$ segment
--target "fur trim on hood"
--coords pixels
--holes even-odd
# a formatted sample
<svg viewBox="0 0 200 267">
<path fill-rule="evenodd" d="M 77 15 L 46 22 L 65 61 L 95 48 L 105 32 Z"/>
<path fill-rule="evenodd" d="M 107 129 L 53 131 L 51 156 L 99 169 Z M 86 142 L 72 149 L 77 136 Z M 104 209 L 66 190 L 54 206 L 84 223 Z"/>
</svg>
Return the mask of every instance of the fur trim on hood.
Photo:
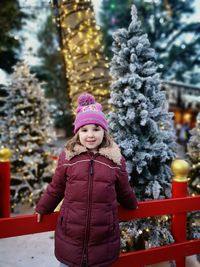
<svg viewBox="0 0 200 267">
<path fill-rule="evenodd" d="M 104 156 L 108 158 L 118 165 L 121 165 L 121 160 L 122 156 L 120 150 L 118 146 L 114 141 L 111 147 L 106 147 L 100 148 L 98 152 L 99 154 Z M 72 151 L 65 149 L 65 151 L 66 159 L 69 160 L 73 158 L 75 156 L 85 152 L 88 152 L 87 148 L 84 147 L 84 146 L 77 144 L 74 147 L 73 151 Z"/>
</svg>

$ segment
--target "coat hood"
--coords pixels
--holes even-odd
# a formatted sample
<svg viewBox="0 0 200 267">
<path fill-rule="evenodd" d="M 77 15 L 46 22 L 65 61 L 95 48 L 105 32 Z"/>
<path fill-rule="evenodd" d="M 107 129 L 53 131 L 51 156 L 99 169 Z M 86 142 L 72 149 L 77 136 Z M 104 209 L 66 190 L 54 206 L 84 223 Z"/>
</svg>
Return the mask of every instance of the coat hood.
<svg viewBox="0 0 200 267">
<path fill-rule="evenodd" d="M 121 165 L 121 160 L 122 156 L 120 150 L 118 146 L 114 141 L 111 146 L 107 147 L 100 148 L 98 152 L 100 155 L 104 156 L 109 159 L 111 160 L 118 165 Z M 74 147 L 73 151 L 66 149 L 65 150 L 66 159 L 69 160 L 78 155 L 85 152 L 88 152 L 87 148 L 84 147 L 84 146 L 77 144 Z"/>
</svg>

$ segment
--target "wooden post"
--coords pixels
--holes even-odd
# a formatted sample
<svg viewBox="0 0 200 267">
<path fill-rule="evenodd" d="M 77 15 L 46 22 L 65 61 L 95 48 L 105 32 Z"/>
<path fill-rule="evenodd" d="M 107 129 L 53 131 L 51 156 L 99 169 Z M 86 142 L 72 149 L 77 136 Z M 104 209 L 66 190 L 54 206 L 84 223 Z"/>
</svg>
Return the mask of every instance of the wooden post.
<svg viewBox="0 0 200 267">
<path fill-rule="evenodd" d="M 5 148 L 4 148 L 0 150 L 0 217 L 10 217 L 10 176 L 11 178 L 10 171 L 10 162 L 11 152 L 9 149 Z"/>
<path fill-rule="evenodd" d="M 183 197 L 187 197 L 188 194 L 187 189 L 187 176 L 190 168 L 189 164 L 186 161 L 179 159 L 175 160 L 174 160 L 171 167 L 172 167 L 172 171 L 174 175 L 173 177 L 172 186 L 172 197 L 175 198 Z M 186 234 L 187 220 L 187 213 L 183 212 L 181 213 L 177 213 L 172 216 L 172 233 L 176 243 L 183 242 L 187 240 Z M 181 254 L 179 260 L 176 261 L 176 266 L 179 267 L 185 267 L 185 258 Z"/>
</svg>

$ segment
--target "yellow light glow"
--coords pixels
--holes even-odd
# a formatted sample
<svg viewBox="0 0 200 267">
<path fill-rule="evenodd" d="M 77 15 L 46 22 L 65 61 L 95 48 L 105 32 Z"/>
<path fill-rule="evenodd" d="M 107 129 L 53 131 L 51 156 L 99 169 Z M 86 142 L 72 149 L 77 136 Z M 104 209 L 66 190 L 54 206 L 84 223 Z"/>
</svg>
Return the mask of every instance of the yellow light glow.
<svg viewBox="0 0 200 267">
<path fill-rule="evenodd" d="M 77 93 L 80 93 L 80 87 L 82 91 L 88 91 L 96 95 L 98 101 L 98 94 L 100 99 L 103 100 L 107 103 L 110 78 L 108 74 L 108 65 L 102 52 L 103 50 L 101 43 L 102 38 L 100 28 L 96 23 L 93 9 L 90 0 L 74 0 L 74 2 L 63 1 L 59 8 L 59 14 L 61 14 L 61 21 L 62 39 L 63 47 L 62 51 L 66 64 L 66 76 L 68 79 L 70 93 L 69 93 L 72 99 L 72 107 L 76 103 Z M 82 6 L 83 2 L 89 6 Z"/>
</svg>

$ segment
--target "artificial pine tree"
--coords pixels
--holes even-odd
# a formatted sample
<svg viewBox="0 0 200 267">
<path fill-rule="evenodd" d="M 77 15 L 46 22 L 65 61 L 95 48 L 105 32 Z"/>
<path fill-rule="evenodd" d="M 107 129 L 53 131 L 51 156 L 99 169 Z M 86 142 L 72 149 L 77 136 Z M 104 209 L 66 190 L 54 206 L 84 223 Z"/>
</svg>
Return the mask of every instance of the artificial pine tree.
<svg viewBox="0 0 200 267">
<path fill-rule="evenodd" d="M 18 202 L 29 201 L 33 205 L 50 180 L 52 176 L 53 170 L 55 163 L 51 160 L 49 156 L 52 151 L 52 146 L 55 135 L 52 126 L 52 122 L 49 115 L 47 101 L 45 100 L 41 85 L 32 73 L 31 75 L 28 65 L 19 62 L 14 68 L 9 87 L 10 94 L 7 100 L 9 104 L 9 113 L 7 117 L 9 134 L 7 137 L 7 143 L 13 154 L 11 159 L 12 163 L 11 185 L 12 203 L 13 209 Z"/>
<path fill-rule="evenodd" d="M 189 157 L 192 164 L 192 166 L 191 170 L 189 174 L 189 185 L 190 193 L 194 195 L 196 195 L 200 194 L 200 114 L 199 112 L 197 116 L 196 127 L 194 128 L 190 131 L 191 135 L 187 148 Z"/>
<path fill-rule="evenodd" d="M 170 166 L 172 161 L 175 157 L 175 133 L 172 125 L 172 114 L 167 112 L 165 94 L 161 90 L 159 75 L 156 71 L 155 52 L 150 46 L 147 35 L 142 33 L 140 25 L 140 21 L 138 21 L 136 7 L 132 6 L 132 20 L 127 30 L 123 29 L 118 30 L 114 35 L 113 50 L 114 54 L 111 65 L 111 75 L 113 79 L 111 87 L 111 103 L 113 106 L 113 110 L 109 115 L 109 123 L 111 132 L 121 149 L 122 153 L 125 157 L 127 165 L 127 169 L 130 179 L 130 183 L 134 186 L 137 197 L 140 200 L 169 198 L 171 195 L 171 171 Z M 166 216 L 161 218 L 140 220 L 125 224 L 125 230 L 121 232 L 135 237 L 135 247 L 140 248 L 155 246 L 172 242 L 172 238 L 170 233 L 166 228 L 168 218 Z M 126 236 L 123 240 L 126 244 Z"/>
<path fill-rule="evenodd" d="M 7 123 L 7 119 L 6 119 L 9 108 L 8 107 L 8 101 L 7 101 L 9 94 L 8 88 L 6 85 L 2 84 L 0 84 L 0 130 L 0 149 L 6 147 L 7 145 L 6 141 L 7 141 L 8 130 Z"/>
<path fill-rule="evenodd" d="M 191 135 L 187 147 L 190 163 L 191 161 L 191 169 L 188 176 L 188 183 L 189 193 L 192 195 L 199 195 L 200 193 L 200 114 L 199 112 L 197 116 L 196 127 L 194 128 L 190 131 Z M 193 239 L 200 238 L 200 213 L 199 211 L 195 211 L 188 214 L 188 237 L 189 239 Z M 200 262 L 200 254 L 198 258 Z"/>
</svg>

